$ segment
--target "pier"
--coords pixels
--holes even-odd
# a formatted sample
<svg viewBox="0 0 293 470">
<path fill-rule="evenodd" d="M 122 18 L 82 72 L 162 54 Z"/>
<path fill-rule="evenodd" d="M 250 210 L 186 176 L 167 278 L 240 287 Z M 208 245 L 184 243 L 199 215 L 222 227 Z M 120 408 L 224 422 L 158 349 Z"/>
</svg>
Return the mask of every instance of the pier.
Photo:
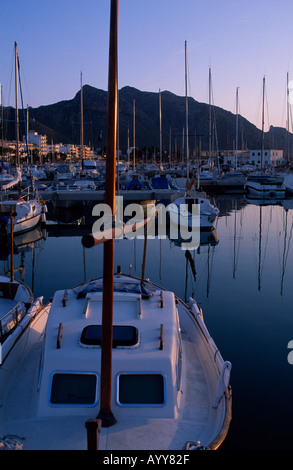
<svg viewBox="0 0 293 470">
<path fill-rule="evenodd" d="M 45 190 L 40 193 L 40 195 L 44 201 L 57 201 L 55 200 L 64 201 L 95 201 L 99 202 L 104 201 L 105 190 L 82 190 L 78 191 L 67 190 L 57 191 Z M 123 197 L 124 201 L 134 201 L 159 200 L 170 200 L 172 195 L 178 194 L 178 191 L 169 189 L 151 190 L 147 189 L 145 190 L 120 190 L 118 195 Z M 182 194 L 184 194 L 184 190 L 182 190 Z M 181 192 L 179 190 L 179 195 Z"/>
</svg>

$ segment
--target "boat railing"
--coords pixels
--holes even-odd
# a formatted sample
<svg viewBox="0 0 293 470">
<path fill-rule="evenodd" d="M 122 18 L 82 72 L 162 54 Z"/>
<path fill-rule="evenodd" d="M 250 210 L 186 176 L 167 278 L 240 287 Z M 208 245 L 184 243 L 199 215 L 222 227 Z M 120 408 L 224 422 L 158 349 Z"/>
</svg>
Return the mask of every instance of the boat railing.
<svg viewBox="0 0 293 470">
<path fill-rule="evenodd" d="M 35 198 L 37 194 L 37 191 L 35 190 L 33 191 L 31 187 L 28 184 L 28 186 L 22 189 L 21 194 L 21 198 L 27 201 L 28 201 L 33 197 Z"/>
<path fill-rule="evenodd" d="M 6 190 L 1 189 L 0 196 L 0 203 L 6 202 L 11 199 L 13 200 L 19 198 L 24 201 L 28 201 L 32 196 L 32 195 L 37 196 L 37 191 L 33 192 L 29 186 L 24 188 L 23 188 L 20 194 L 18 190 L 12 188 L 4 189 Z"/>
<path fill-rule="evenodd" d="M 207 342 L 209 343 L 210 349 L 213 355 L 214 361 L 216 364 L 218 368 L 219 372 L 221 372 L 224 362 L 224 360 L 219 350 L 209 332 L 205 324 L 202 313 L 194 299 L 190 298 L 189 301 L 190 307 L 198 324 L 200 327 Z"/>
<path fill-rule="evenodd" d="M 0 320 L 0 341 L 2 344 L 2 339 L 4 339 L 11 331 L 14 327 L 18 325 L 24 316 L 26 312 L 26 307 L 24 302 L 20 301 L 5 314 Z"/>
<path fill-rule="evenodd" d="M 189 301 L 191 309 L 199 326 L 200 327 L 209 346 L 214 362 L 218 368 L 219 376 L 217 387 L 212 407 L 217 408 L 226 390 L 228 389 L 229 385 L 231 369 L 231 363 L 228 361 L 224 361 L 224 360 L 219 350 L 209 332 L 205 324 L 201 310 L 198 306 L 194 299 L 190 298 Z"/>
</svg>

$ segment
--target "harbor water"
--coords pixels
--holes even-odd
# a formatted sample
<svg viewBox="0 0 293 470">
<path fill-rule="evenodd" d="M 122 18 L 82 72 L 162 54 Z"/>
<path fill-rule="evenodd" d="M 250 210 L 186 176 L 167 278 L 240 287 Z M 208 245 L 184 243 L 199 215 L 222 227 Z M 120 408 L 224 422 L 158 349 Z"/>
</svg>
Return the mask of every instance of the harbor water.
<svg viewBox="0 0 293 470">
<path fill-rule="evenodd" d="M 184 300 L 193 296 L 201 307 L 208 328 L 224 359 L 232 362 L 231 380 L 233 405 L 231 426 L 227 437 L 220 450 L 293 450 L 293 366 L 289 359 L 291 349 L 287 347 L 293 336 L 293 200 L 287 199 L 278 203 L 262 204 L 258 201 L 248 201 L 244 195 L 232 196 L 223 196 L 216 197 L 215 203 L 221 212 L 213 232 L 201 232 L 201 246 L 195 251 L 184 251 L 178 242 L 169 238 L 147 240 L 145 277 L 173 291 Z M 14 266 L 16 278 L 24 280 L 33 290 L 35 297 L 44 296 L 44 302 L 50 301 L 56 290 L 72 287 L 88 279 L 102 275 L 103 261 L 103 244 L 87 249 L 82 246 L 82 235 L 91 231 L 91 208 L 87 208 L 87 226 L 82 225 L 85 220 L 83 207 L 78 214 L 71 214 L 65 222 L 49 216 L 46 228 L 36 230 L 32 233 L 15 240 Z M 142 267 L 144 241 L 140 239 L 123 239 L 115 241 L 115 265 L 125 272 L 140 276 Z M 10 267 L 9 246 L 1 246 L 0 272 L 7 272 Z"/>
</svg>

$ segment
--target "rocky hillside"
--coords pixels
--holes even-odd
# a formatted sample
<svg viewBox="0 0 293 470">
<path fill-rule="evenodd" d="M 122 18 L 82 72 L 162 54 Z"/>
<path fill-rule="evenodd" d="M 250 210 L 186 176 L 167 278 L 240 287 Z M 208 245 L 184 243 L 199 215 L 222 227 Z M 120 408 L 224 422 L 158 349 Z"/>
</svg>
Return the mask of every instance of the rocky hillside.
<svg viewBox="0 0 293 470">
<path fill-rule="evenodd" d="M 135 99 L 135 143 L 138 148 L 159 146 L 160 136 L 159 93 L 145 92 L 129 87 L 124 87 L 119 92 L 119 147 L 126 150 L 129 135 L 130 147 L 133 143 L 133 104 Z M 73 99 L 35 108 L 29 108 L 30 129 L 47 135 L 48 141 L 79 144 L 81 115 L 80 108 L 80 90 Z M 98 148 L 105 146 L 106 138 L 107 92 L 85 84 L 83 88 L 84 114 L 84 143 Z M 171 131 L 171 139 L 173 152 L 176 144 L 178 152 L 182 147 L 182 137 L 185 126 L 185 97 L 176 95 L 167 91 L 162 91 L 161 96 L 163 148 L 168 151 Z M 202 150 L 207 150 L 209 146 L 209 124 L 210 108 L 208 104 L 198 102 L 189 97 L 188 101 L 189 115 L 189 139 L 190 153 L 200 143 Z M 213 131 L 212 136 L 213 148 L 222 150 L 235 148 L 236 120 L 234 114 L 214 105 L 211 109 Z M 261 148 L 261 130 L 239 115 L 239 134 L 238 149 L 245 147 L 249 149 Z M 265 147 L 269 147 L 287 150 L 287 133 L 285 129 L 271 127 L 270 131 L 265 134 Z M 14 139 L 14 108 L 4 108 L 4 136 L 8 139 Z M 25 120 L 25 114 L 20 110 L 20 122 Z M 24 123 L 22 122 L 20 137 L 24 132 Z M 292 148 L 292 134 L 290 134 L 290 144 Z"/>
</svg>

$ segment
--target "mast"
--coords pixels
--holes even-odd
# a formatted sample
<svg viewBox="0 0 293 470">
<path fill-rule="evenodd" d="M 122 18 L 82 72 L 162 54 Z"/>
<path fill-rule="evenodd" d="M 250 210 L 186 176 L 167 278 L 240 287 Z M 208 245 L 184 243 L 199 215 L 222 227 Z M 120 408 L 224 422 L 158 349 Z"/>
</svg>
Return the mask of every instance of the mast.
<svg viewBox="0 0 293 470">
<path fill-rule="evenodd" d="M 80 75 L 81 85 L 81 156 L 82 170 L 84 170 L 84 137 L 83 130 L 84 132 L 83 125 L 83 94 L 82 75 L 82 71 Z"/>
<path fill-rule="evenodd" d="M 28 166 L 30 162 L 29 161 L 29 152 L 28 147 L 29 131 L 29 107 L 27 104 L 27 112 L 26 129 L 26 134 L 27 138 L 26 136 L 27 146 L 27 164 Z M 40 157 L 41 159 L 41 154 Z"/>
<path fill-rule="evenodd" d="M 188 105 L 187 86 L 187 41 L 185 41 L 185 83 L 186 103 L 186 149 L 187 169 L 187 183 L 189 179 L 189 145 L 188 126 Z"/>
<path fill-rule="evenodd" d="M 20 165 L 19 150 L 19 124 L 18 103 L 18 55 L 17 44 L 16 41 L 14 45 L 15 47 L 15 124 L 16 144 L 16 165 L 18 166 Z"/>
<path fill-rule="evenodd" d="M 104 427 L 108 427 L 116 423 L 116 419 L 112 413 L 111 408 L 112 351 L 113 329 L 113 302 L 114 280 L 114 239 L 109 239 L 104 244 L 103 269 L 103 297 L 102 320 L 102 343 L 101 366 L 101 397 L 99 414 L 97 418 L 100 418 Z M 105 194 L 105 204 L 109 205 L 112 211 L 112 218 L 115 213 L 115 193 L 116 159 L 117 119 L 118 89 L 118 14 L 119 0 L 111 0 L 110 30 L 109 53 L 108 86 L 107 132 L 107 137 L 106 146 L 107 150 L 106 171 Z"/>
<path fill-rule="evenodd" d="M 290 126 L 289 111 L 289 102 L 290 104 L 289 97 L 289 74 L 287 71 L 287 161 L 289 164 L 290 160 L 289 143 L 289 130 Z"/>
<path fill-rule="evenodd" d="M 171 160 L 172 144 L 172 130 L 170 125 L 169 140 L 169 164 L 171 168 L 171 162 L 172 158 Z"/>
<path fill-rule="evenodd" d="M 211 68 L 209 68 L 209 165 L 211 170 L 212 165 L 211 156 L 211 138 L 212 134 L 211 129 Z"/>
<path fill-rule="evenodd" d="M 161 104 L 161 91 L 159 88 L 159 110 L 160 128 L 160 169 L 161 171 L 162 159 L 162 121 Z"/>
<path fill-rule="evenodd" d="M 133 99 L 133 170 L 135 170 L 135 99 Z"/>
<path fill-rule="evenodd" d="M 264 111 L 265 93 L 265 75 L 263 78 L 263 95 L 262 112 L 262 140 L 261 157 L 261 169 L 263 169 L 263 164 L 264 146 Z"/>
<path fill-rule="evenodd" d="M 130 152 L 129 137 L 129 126 L 128 128 L 128 137 L 127 141 L 128 145 L 128 168 L 129 170 L 130 158 Z"/>
</svg>

